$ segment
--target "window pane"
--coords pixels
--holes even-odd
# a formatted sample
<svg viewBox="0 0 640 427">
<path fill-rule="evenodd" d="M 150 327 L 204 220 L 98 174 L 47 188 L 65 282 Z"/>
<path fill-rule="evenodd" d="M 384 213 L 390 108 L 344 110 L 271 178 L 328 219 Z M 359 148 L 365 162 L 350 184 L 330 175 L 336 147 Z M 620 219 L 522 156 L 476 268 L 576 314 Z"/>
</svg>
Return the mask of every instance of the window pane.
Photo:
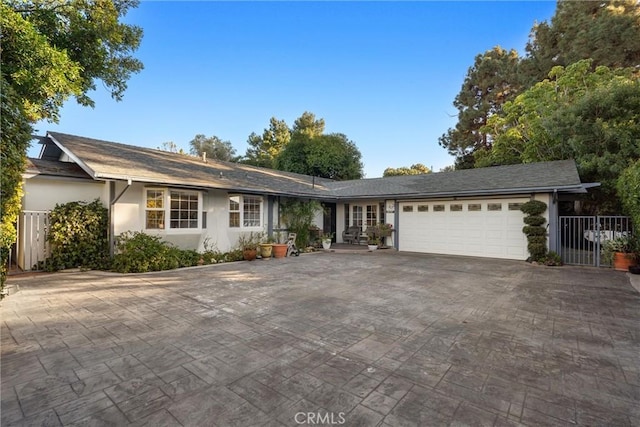
<svg viewBox="0 0 640 427">
<path fill-rule="evenodd" d="M 164 207 L 164 192 L 161 190 L 147 190 L 147 196 L 146 207 L 152 209 L 160 209 Z"/>
<path fill-rule="evenodd" d="M 352 219 L 353 217 L 352 225 L 362 227 L 363 223 L 363 207 L 361 206 L 353 206 L 352 210 L 353 214 Z"/>
<path fill-rule="evenodd" d="M 344 204 L 344 229 L 347 230 L 349 226 L 349 204 Z"/>
<path fill-rule="evenodd" d="M 198 194 L 193 192 L 179 191 L 171 191 L 170 195 L 171 203 L 170 218 L 171 216 L 171 228 L 185 229 L 192 228 L 197 228 L 197 216 L 199 211 L 198 202 Z M 191 218 L 195 218 L 196 221 L 187 221 Z"/>
<path fill-rule="evenodd" d="M 367 205 L 366 210 L 367 208 L 367 213 L 366 222 L 367 226 L 373 226 L 377 224 L 377 205 Z"/>
<path fill-rule="evenodd" d="M 240 196 L 231 196 L 229 199 L 229 210 L 232 211 L 239 211 L 240 207 Z"/>
<path fill-rule="evenodd" d="M 255 227 L 261 225 L 261 198 L 248 196 L 243 197 L 243 225 L 246 227 Z"/>
<path fill-rule="evenodd" d="M 146 229 L 164 229 L 164 218 L 165 212 L 157 210 L 146 211 Z"/>
<path fill-rule="evenodd" d="M 229 226 L 232 227 L 240 227 L 240 213 L 238 212 L 230 212 L 229 221 Z"/>
</svg>

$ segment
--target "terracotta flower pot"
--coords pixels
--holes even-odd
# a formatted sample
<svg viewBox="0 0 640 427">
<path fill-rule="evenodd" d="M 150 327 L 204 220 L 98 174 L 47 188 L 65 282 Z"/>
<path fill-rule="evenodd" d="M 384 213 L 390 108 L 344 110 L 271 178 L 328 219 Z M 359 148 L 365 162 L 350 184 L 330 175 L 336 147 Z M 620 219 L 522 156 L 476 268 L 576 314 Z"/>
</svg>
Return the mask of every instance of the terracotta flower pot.
<svg viewBox="0 0 640 427">
<path fill-rule="evenodd" d="M 629 267 L 635 265 L 635 258 L 633 254 L 627 253 L 615 252 L 613 260 L 613 269 L 620 271 L 628 271 Z"/>
<path fill-rule="evenodd" d="M 243 251 L 243 258 L 248 261 L 251 261 L 256 259 L 257 255 L 257 249 L 248 249 L 246 247 Z"/>
<path fill-rule="evenodd" d="M 274 258 L 282 258 L 286 256 L 287 248 L 287 244 L 273 244 L 272 247 L 273 254 Z"/>
</svg>

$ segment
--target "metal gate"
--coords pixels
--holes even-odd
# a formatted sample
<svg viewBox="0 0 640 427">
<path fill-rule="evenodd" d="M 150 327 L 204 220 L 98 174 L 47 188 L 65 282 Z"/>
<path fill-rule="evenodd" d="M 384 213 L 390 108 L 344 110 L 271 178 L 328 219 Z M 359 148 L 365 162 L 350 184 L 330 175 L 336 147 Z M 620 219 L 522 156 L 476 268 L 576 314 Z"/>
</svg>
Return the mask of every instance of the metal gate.
<svg viewBox="0 0 640 427">
<path fill-rule="evenodd" d="M 630 218 L 625 216 L 560 216 L 558 232 L 559 252 L 565 264 L 581 265 L 601 267 L 610 266 L 602 260 L 602 244 L 606 241 L 620 237 L 630 236 L 632 232 L 632 226 Z"/>
<path fill-rule="evenodd" d="M 20 271 L 37 270 L 43 268 L 42 264 L 50 254 L 47 242 L 47 235 L 49 223 L 49 211 L 23 211 L 19 217 L 17 225 L 17 238 L 15 246 L 15 250 L 11 250 L 11 258 L 9 261 L 10 271 Z"/>
</svg>

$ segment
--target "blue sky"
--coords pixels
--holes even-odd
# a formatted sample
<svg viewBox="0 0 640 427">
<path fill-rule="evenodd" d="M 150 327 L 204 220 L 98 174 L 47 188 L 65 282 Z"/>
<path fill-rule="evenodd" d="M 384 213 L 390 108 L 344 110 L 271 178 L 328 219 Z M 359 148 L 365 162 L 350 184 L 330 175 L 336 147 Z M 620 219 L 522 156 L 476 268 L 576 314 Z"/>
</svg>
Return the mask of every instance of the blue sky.
<svg viewBox="0 0 640 427">
<path fill-rule="evenodd" d="M 113 101 L 98 81 L 98 90 L 92 94 L 96 108 L 79 107 L 72 99 L 64 105 L 59 124 L 44 122 L 36 124 L 39 135 L 49 130 L 155 148 L 170 140 L 186 150 L 195 134 L 215 135 L 231 142 L 240 155 L 246 151 L 249 133 L 262 133 L 272 115 L 290 124 L 306 110 L 325 120 L 327 132 L 342 132 L 355 142 L 362 154 L 366 177 L 380 177 L 385 168 L 422 163 L 437 170 L 454 162 L 436 140 L 455 124 L 457 110 L 451 105 L 475 56 L 497 45 L 523 53 L 532 24 L 550 19 L 555 9 L 555 1 L 434 2 L 158 2 L 144 1 L 126 16 L 126 22 L 141 26 L 146 34 L 136 55 L 146 68 L 130 79 L 123 101 Z M 29 154 L 37 157 L 38 147 L 33 147 Z"/>
</svg>

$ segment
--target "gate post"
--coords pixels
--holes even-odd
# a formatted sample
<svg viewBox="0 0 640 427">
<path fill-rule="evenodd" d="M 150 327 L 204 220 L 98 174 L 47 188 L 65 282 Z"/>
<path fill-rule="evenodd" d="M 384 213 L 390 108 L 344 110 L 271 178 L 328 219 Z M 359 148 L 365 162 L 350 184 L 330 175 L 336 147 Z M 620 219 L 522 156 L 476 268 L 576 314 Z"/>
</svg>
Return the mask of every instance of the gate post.
<svg viewBox="0 0 640 427">
<path fill-rule="evenodd" d="M 558 205 L 557 201 L 555 197 L 550 197 L 551 202 L 548 206 L 548 213 L 549 217 L 548 224 L 548 240 L 549 250 L 560 254 L 560 247 L 558 235 L 559 235 L 559 226 Z"/>
<path fill-rule="evenodd" d="M 595 266 L 600 268 L 601 240 L 601 230 L 600 217 L 596 215 L 595 220 L 595 237 L 594 254 Z"/>
</svg>

